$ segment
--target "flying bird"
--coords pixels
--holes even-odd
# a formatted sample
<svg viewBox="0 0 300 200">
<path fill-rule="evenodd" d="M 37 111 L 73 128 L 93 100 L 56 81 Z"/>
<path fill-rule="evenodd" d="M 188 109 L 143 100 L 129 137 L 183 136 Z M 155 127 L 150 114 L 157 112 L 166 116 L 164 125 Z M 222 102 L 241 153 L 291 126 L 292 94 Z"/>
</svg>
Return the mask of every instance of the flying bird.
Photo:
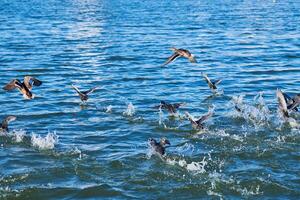
<svg viewBox="0 0 300 200">
<path fill-rule="evenodd" d="M 191 115 L 187 112 L 185 112 L 186 116 L 189 120 L 191 123 L 193 128 L 199 130 L 200 130 L 204 129 L 204 125 L 203 123 L 207 120 L 212 117 L 213 113 L 213 112 L 211 109 L 209 112 L 198 119 L 194 119 L 192 115 Z"/>
<path fill-rule="evenodd" d="M 158 109 L 159 108 L 167 110 L 171 115 L 175 115 L 177 111 L 177 109 L 185 104 L 186 103 L 177 103 L 173 104 L 165 102 L 166 101 L 162 101 L 161 100 L 160 105 L 154 107 Z"/>
<path fill-rule="evenodd" d="M 72 85 L 72 87 L 78 94 L 82 102 L 86 102 L 89 98 L 89 97 L 88 95 L 95 91 L 97 88 L 98 87 L 95 87 L 86 91 L 80 91 L 76 86 Z"/>
<path fill-rule="evenodd" d="M 167 138 L 161 138 L 159 142 L 158 142 L 154 139 L 153 138 L 149 138 L 148 141 L 154 152 L 161 156 L 164 156 L 165 155 L 165 151 L 167 143 L 169 146 L 170 144 L 169 140 L 165 139 Z"/>
<path fill-rule="evenodd" d="M 4 90 L 8 91 L 12 90 L 16 88 L 23 94 L 24 98 L 29 99 L 33 99 L 34 97 L 34 96 L 31 91 L 33 86 L 39 86 L 43 83 L 41 81 L 31 76 L 25 76 L 23 82 L 19 81 L 21 80 L 15 79 L 11 80 L 8 84 L 3 87 Z"/>
<path fill-rule="evenodd" d="M 174 61 L 178 58 L 180 57 L 184 57 L 188 59 L 191 63 L 195 63 L 197 62 L 194 55 L 190 53 L 191 52 L 185 49 L 178 49 L 173 47 L 170 49 L 174 51 L 174 52 L 167 60 L 163 65 L 164 66 Z"/>
<path fill-rule="evenodd" d="M 3 133 L 7 133 L 9 131 L 8 126 L 9 123 L 17 119 L 16 118 L 15 116 L 8 116 L 2 121 L 0 129 L 0 134 L 1 132 Z"/>
<path fill-rule="evenodd" d="M 223 80 L 219 80 L 221 79 L 215 81 L 211 81 L 208 77 L 207 74 L 203 73 L 202 74 L 202 75 L 207 83 L 212 92 L 215 93 L 217 89 L 217 85 Z"/>
</svg>

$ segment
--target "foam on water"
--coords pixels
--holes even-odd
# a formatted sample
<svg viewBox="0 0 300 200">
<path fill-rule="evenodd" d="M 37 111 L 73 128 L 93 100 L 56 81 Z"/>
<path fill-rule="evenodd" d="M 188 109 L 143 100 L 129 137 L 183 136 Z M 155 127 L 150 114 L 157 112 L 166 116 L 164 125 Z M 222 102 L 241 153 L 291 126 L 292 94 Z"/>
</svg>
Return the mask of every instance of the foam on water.
<svg viewBox="0 0 300 200">
<path fill-rule="evenodd" d="M 22 130 L 13 130 L 12 133 L 12 139 L 17 143 L 18 143 L 22 142 L 25 135 L 26 135 L 26 131 Z"/>
<path fill-rule="evenodd" d="M 206 160 L 206 157 L 203 157 L 203 160 L 199 162 L 195 162 L 193 161 L 190 163 L 189 163 L 184 159 L 178 159 L 166 158 L 166 163 L 172 165 L 177 165 L 181 167 L 194 174 L 199 174 L 204 173 L 206 172 L 205 167 L 208 163 Z"/>
<path fill-rule="evenodd" d="M 164 114 L 161 107 L 160 105 L 158 113 L 159 115 L 159 125 L 163 125 L 162 124 L 164 125 L 163 121 L 164 117 Z"/>
<path fill-rule="evenodd" d="M 231 101 L 228 103 L 230 104 L 234 107 L 233 111 L 229 112 L 229 116 L 234 117 L 241 117 L 255 126 L 255 128 L 262 126 L 268 125 L 270 123 L 271 115 L 270 111 L 263 97 L 263 93 L 261 92 L 253 98 L 253 105 L 249 104 L 248 104 L 243 101 L 244 95 L 234 96 L 233 96 Z"/>
<path fill-rule="evenodd" d="M 32 134 L 31 141 L 33 147 L 37 147 L 37 148 L 42 150 L 53 149 L 58 141 L 58 135 L 57 137 L 56 132 L 51 133 L 49 132 L 45 137 L 39 136 L 41 135 Z"/>
<path fill-rule="evenodd" d="M 107 113 L 111 113 L 112 111 L 113 106 L 111 105 L 107 106 L 105 113 L 106 112 Z"/>
<path fill-rule="evenodd" d="M 123 113 L 124 116 L 129 116 L 130 117 L 134 115 L 135 113 L 135 109 L 134 105 L 130 102 L 127 107 L 127 108 Z"/>
</svg>

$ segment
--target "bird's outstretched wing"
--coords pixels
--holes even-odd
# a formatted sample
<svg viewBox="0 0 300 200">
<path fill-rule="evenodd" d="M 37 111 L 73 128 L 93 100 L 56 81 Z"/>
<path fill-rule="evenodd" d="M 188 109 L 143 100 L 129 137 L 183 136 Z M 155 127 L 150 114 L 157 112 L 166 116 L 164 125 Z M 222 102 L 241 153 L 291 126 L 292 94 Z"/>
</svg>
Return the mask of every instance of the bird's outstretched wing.
<svg viewBox="0 0 300 200">
<path fill-rule="evenodd" d="M 83 93 L 87 95 L 91 94 L 93 92 L 99 88 L 95 87 L 86 91 L 82 92 Z"/>
<path fill-rule="evenodd" d="M 18 79 L 14 79 L 11 81 L 3 87 L 3 89 L 8 91 L 11 90 L 15 89 L 16 88 L 22 89 L 23 87 L 21 83 Z"/>
<path fill-rule="evenodd" d="M 205 121 L 212 117 L 213 113 L 213 111 L 211 110 L 206 114 L 202 116 L 202 117 L 197 120 L 196 121 L 197 124 L 201 124 Z"/>
<path fill-rule="evenodd" d="M 179 54 L 175 52 L 172 56 L 171 55 L 163 65 L 164 66 L 172 62 L 177 59 L 180 55 Z"/>
<path fill-rule="evenodd" d="M 277 89 L 276 94 L 279 105 L 278 106 L 280 111 L 283 115 L 285 117 L 289 117 L 288 111 L 287 108 L 287 103 L 285 98 L 284 95 L 280 89 Z"/>
<path fill-rule="evenodd" d="M 32 86 L 39 86 L 43 83 L 42 82 L 34 77 L 30 76 L 25 76 L 24 79 L 24 83 L 26 87 L 30 90 L 32 89 Z"/>
<path fill-rule="evenodd" d="M 74 90 L 80 95 L 83 95 L 82 92 L 76 87 L 77 86 L 71 85 Z"/>
<path fill-rule="evenodd" d="M 210 89 L 214 90 L 215 89 L 217 88 L 215 86 L 208 77 L 207 74 L 203 73 L 202 74 L 202 75 L 207 83 Z"/>
</svg>

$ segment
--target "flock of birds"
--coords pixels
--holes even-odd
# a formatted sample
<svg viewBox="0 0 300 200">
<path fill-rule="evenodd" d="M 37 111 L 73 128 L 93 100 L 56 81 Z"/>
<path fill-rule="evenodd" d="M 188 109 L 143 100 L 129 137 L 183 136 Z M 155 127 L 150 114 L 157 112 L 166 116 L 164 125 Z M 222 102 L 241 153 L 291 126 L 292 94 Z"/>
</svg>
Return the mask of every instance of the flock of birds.
<svg viewBox="0 0 300 200">
<path fill-rule="evenodd" d="M 279 89 L 277 89 L 276 94 L 278 102 L 278 108 L 281 115 L 285 121 L 296 121 L 290 116 L 290 112 L 297 111 L 300 104 L 300 94 L 295 95 L 294 97 L 290 97 Z M 17 79 L 11 80 L 8 84 L 3 87 L 4 90 L 9 91 L 17 89 L 22 93 L 25 99 L 33 99 L 34 95 L 31 91 L 34 86 L 40 86 L 43 82 L 32 76 L 25 76 L 23 82 Z M 197 63 L 195 56 L 185 49 L 178 49 L 173 47 L 170 49 L 174 52 L 167 60 L 162 66 L 164 66 L 176 60 L 177 58 L 182 57 L 186 58 L 192 63 Z M 153 138 L 149 138 L 148 142 L 156 154 L 157 153 L 162 159 L 165 154 L 165 150 L 168 146 L 166 145 L 171 145 L 169 140 L 164 137 L 158 141 Z M 198 119 L 196 119 L 186 111 L 185 114 L 186 118 L 190 121 L 193 128 L 199 130 L 204 129 L 204 122 L 213 116 L 213 110 L 209 110 L 207 114 L 204 115 Z M 169 116 L 175 116 L 179 108 L 185 104 L 183 103 L 168 103 L 162 100 L 159 105 L 155 107 L 156 109 L 165 110 L 171 115 Z M 78 94 L 82 102 L 85 103 L 88 99 L 90 94 L 98 88 L 96 87 L 86 91 L 80 91 L 76 86 L 72 85 L 72 87 Z M 201 73 L 204 79 L 214 94 L 216 94 L 218 84 L 220 84 L 221 80 L 211 81 L 206 73 Z M 11 121 L 16 120 L 16 116 L 8 116 L 1 122 L 0 132 L 5 134 L 9 132 L 8 125 Z M 235 108 L 238 112 L 243 112 L 243 108 L 236 105 Z"/>
</svg>

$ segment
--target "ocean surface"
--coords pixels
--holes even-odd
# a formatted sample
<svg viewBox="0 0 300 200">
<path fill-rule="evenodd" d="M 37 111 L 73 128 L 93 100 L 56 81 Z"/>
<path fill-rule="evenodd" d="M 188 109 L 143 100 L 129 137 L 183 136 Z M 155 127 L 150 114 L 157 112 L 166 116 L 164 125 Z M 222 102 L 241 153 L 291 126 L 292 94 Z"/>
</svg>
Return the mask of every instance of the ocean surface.
<svg viewBox="0 0 300 200">
<path fill-rule="evenodd" d="M 25 0 L 0 0 L 0 121 L 8 115 L 15 115 L 18 119 L 9 124 L 9 134 L 0 136 L 0 199 L 201 199 L 300 199 L 300 129 L 298 124 L 285 123 L 278 113 L 276 93 L 277 87 L 292 96 L 300 92 L 300 2 L 296 0 L 287 1 L 277 0 L 214 1 L 208 0 L 166 1 L 114 0 Z M 6 92 L 1 88 L 12 79 L 23 79 L 24 75 L 31 75 L 44 82 L 41 86 L 33 88 L 34 100 L 27 100 L 17 91 Z M 165 67 L 161 66 L 172 53 L 171 47 L 189 49 L 196 57 L 199 63 L 189 63 L 187 59 L 179 58 Z M 150 137 L 157 139 L 167 137 L 171 143 L 164 160 L 154 154 L 148 144 Z M 205 123 L 205 130 L 195 131 L 184 115 L 186 111 L 197 118 L 203 115 L 214 108 L 214 116 Z M 179 109 L 177 117 L 169 117 L 167 111 L 160 111 L 154 108 L 162 100 L 172 103 L 185 102 L 184 106 Z M 98 86 L 86 104 L 82 104 L 76 92 L 71 88 L 72 83 L 83 90 Z M 213 95 L 200 73 L 205 73 L 213 80 L 222 79 L 217 94 Z M 292 113 L 292 117 L 300 124 L 300 113 Z M 243 112 L 237 112 L 235 105 L 243 106 Z"/>
</svg>

